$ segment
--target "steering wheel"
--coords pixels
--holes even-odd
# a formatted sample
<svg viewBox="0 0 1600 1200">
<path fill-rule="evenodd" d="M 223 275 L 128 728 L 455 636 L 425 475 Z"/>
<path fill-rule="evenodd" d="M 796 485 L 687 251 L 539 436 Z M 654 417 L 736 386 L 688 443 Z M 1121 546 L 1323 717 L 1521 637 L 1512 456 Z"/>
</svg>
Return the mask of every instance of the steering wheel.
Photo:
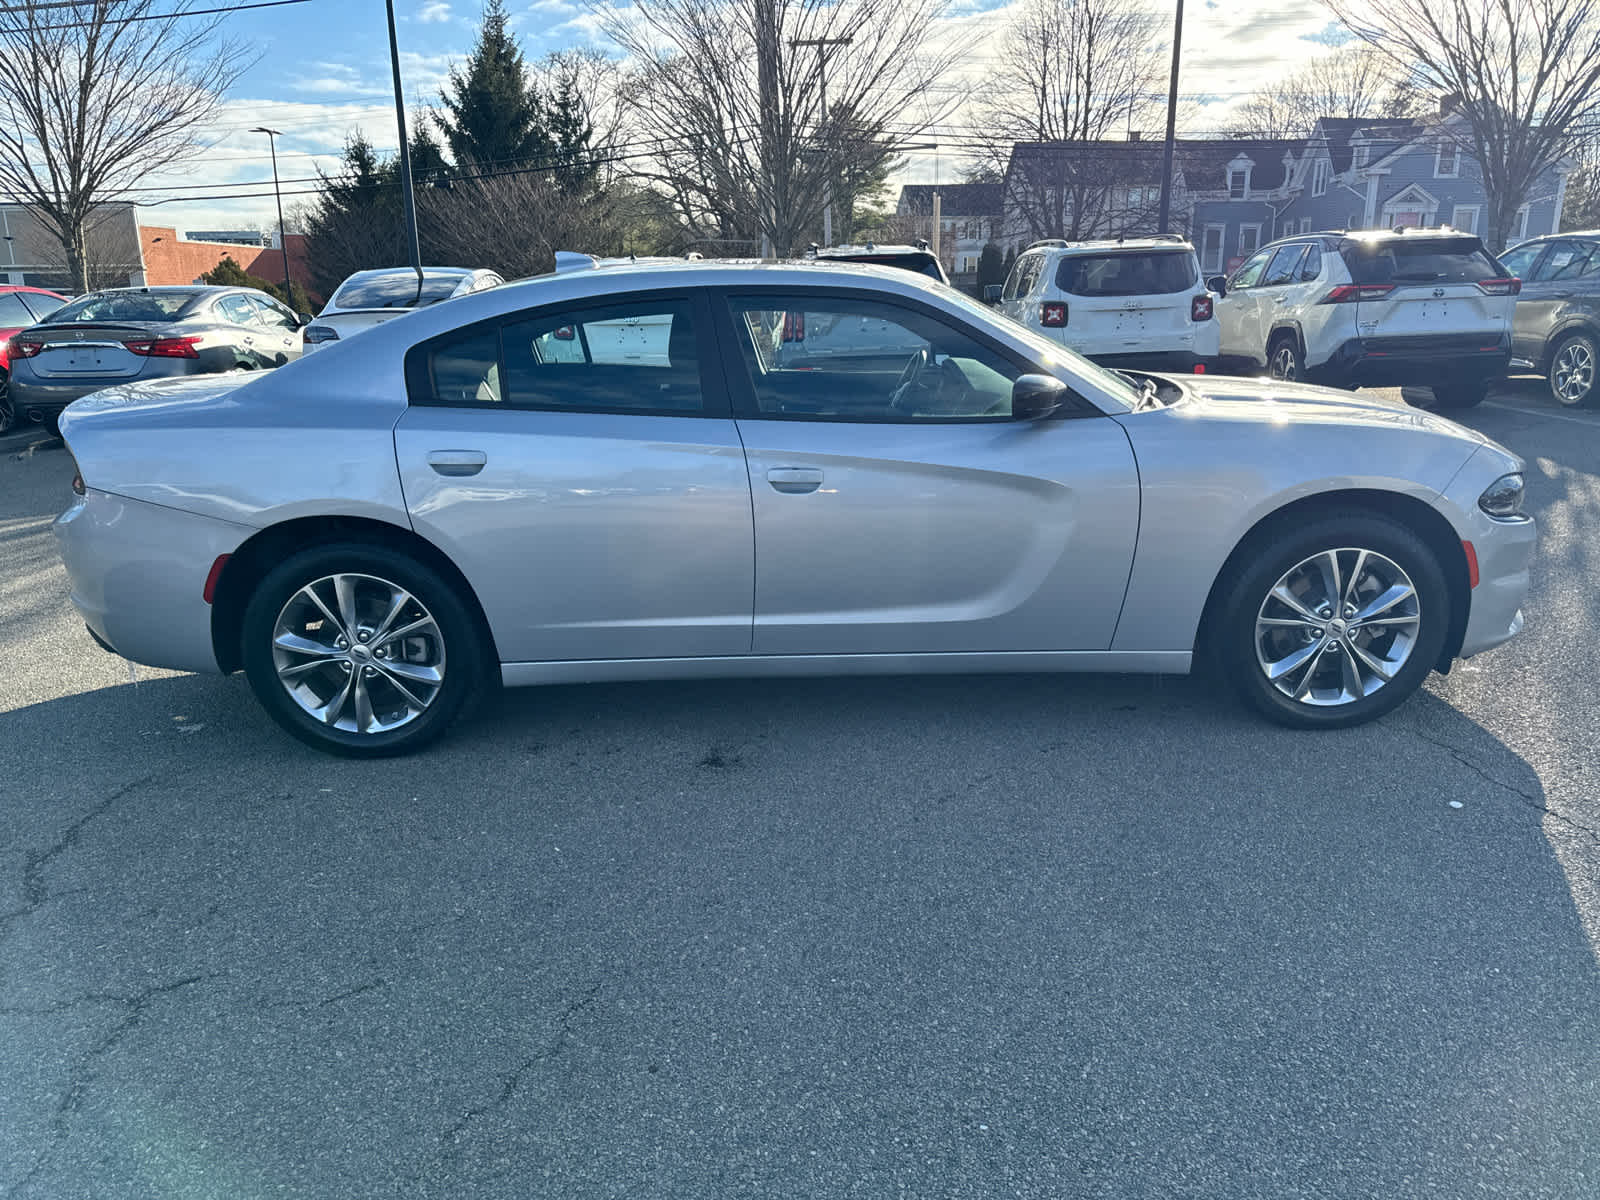
<svg viewBox="0 0 1600 1200">
<path fill-rule="evenodd" d="M 891 408 L 899 410 L 904 407 L 902 402 L 916 385 L 921 376 L 933 363 L 933 356 L 930 348 L 923 346 L 913 353 L 899 377 L 892 394 Z"/>
</svg>

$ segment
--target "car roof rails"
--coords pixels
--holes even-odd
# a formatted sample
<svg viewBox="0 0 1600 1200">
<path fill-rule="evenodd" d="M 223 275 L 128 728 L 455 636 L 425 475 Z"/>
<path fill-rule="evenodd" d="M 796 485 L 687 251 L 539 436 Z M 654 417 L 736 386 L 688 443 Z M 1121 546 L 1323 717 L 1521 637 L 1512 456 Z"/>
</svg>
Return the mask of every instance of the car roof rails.
<svg viewBox="0 0 1600 1200">
<path fill-rule="evenodd" d="M 1034 241 L 1026 248 L 1030 250 L 1038 248 L 1057 247 L 1065 247 L 1071 244 L 1066 239 L 1058 238 L 1049 238 Z"/>
</svg>

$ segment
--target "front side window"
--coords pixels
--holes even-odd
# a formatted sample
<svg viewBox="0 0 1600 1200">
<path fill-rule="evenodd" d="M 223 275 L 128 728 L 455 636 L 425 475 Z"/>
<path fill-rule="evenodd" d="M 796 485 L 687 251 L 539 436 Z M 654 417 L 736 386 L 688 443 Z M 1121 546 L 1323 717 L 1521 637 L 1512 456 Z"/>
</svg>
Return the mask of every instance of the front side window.
<svg viewBox="0 0 1600 1200">
<path fill-rule="evenodd" d="M 1232 291 L 1256 286 L 1268 261 L 1272 257 L 1273 251 L 1269 249 L 1258 252 L 1239 267 L 1228 283 L 1228 289 Z"/>
<path fill-rule="evenodd" d="M 873 298 L 797 297 L 787 300 L 764 295 L 759 298 L 733 298 L 729 301 L 759 413 L 764 416 L 834 420 L 917 422 L 948 420 L 1010 419 L 1012 384 L 1024 372 L 1014 363 L 962 331 L 921 312 Z"/>
<path fill-rule="evenodd" d="M 248 298 L 256 308 L 258 316 L 262 323 L 271 327 L 287 329 L 298 329 L 299 323 L 292 313 L 263 296 L 253 296 Z"/>
<path fill-rule="evenodd" d="M 1590 272 L 1590 259 L 1594 252 L 1593 244 L 1567 240 L 1555 242 L 1532 276 L 1532 282 L 1551 282 L 1578 278 Z"/>
</svg>

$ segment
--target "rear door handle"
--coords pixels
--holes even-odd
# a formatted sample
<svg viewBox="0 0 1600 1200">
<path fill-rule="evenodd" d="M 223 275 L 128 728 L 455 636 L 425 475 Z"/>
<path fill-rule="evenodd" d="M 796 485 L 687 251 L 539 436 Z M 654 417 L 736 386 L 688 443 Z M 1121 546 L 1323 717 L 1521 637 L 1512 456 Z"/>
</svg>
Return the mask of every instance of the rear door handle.
<svg viewBox="0 0 1600 1200">
<path fill-rule="evenodd" d="M 823 473 L 820 469 L 810 468 L 773 468 L 768 471 L 767 476 L 770 485 L 777 491 L 787 494 L 804 494 L 816 491 L 823 481 Z"/>
<path fill-rule="evenodd" d="M 479 451 L 463 450 L 437 450 L 427 454 L 427 462 L 438 475 L 455 477 L 477 475 L 486 464 L 487 458 L 485 453 Z"/>
</svg>

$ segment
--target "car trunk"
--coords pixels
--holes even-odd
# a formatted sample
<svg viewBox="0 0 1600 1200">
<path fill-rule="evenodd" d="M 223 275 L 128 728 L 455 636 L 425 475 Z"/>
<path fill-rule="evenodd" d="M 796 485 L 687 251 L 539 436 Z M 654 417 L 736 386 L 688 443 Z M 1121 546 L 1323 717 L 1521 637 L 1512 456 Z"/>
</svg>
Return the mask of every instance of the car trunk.
<svg viewBox="0 0 1600 1200">
<path fill-rule="evenodd" d="M 1190 251 L 1156 250 L 1070 256 L 1060 260 L 1056 281 L 1067 309 L 1065 326 L 1055 330 L 1064 340 L 1116 341 L 1186 332 L 1190 323 L 1190 305 L 1199 285 Z"/>
<path fill-rule="evenodd" d="M 1131 297 L 1097 296 L 1068 298 L 1067 325 L 1057 331 L 1062 337 L 1081 336 L 1097 339 L 1139 338 L 1145 336 L 1185 332 L 1189 323 L 1191 293 L 1187 291 L 1178 295 L 1151 295 Z"/>
<path fill-rule="evenodd" d="M 1381 243 L 1370 252 L 1345 248 L 1345 258 L 1354 282 L 1364 287 L 1357 299 L 1357 328 L 1367 346 L 1389 339 L 1428 339 L 1441 345 L 1473 350 L 1495 347 L 1506 335 L 1516 299 L 1509 294 L 1487 294 L 1478 283 L 1498 278 L 1501 272 L 1476 239 L 1455 238 L 1438 240 L 1420 239 Z M 1389 289 L 1374 296 L 1375 288 Z"/>
<path fill-rule="evenodd" d="M 146 342 L 166 336 L 177 336 L 177 330 L 167 322 L 119 322 L 115 323 L 79 323 L 35 326 L 18 339 L 25 344 L 38 344 L 43 348 L 29 359 L 32 374 L 42 379 L 69 380 L 82 377 L 113 379 L 132 379 L 139 376 L 151 360 L 149 356 L 137 354 L 127 348 L 127 343 Z"/>
</svg>

